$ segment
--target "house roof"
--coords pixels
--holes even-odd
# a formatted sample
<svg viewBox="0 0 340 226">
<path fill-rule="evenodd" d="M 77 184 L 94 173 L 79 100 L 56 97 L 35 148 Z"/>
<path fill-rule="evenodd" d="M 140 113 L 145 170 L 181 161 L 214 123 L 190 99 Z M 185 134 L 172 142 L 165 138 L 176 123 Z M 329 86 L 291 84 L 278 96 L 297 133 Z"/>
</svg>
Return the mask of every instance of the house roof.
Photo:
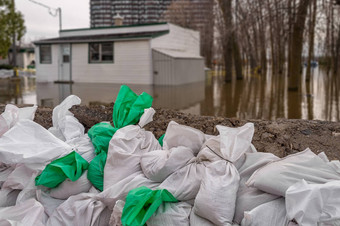
<svg viewBox="0 0 340 226">
<path fill-rule="evenodd" d="M 47 39 L 36 41 L 33 43 L 37 45 L 42 44 L 49 44 L 70 43 L 80 43 L 99 42 L 121 40 L 147 39 L 149 39 L 161 36 L 166 34 L 169 33 L 169 30 L 161 30 L 159 31 L 150 31 L 142 32 L 130 33 L 132 32 L 126 33 L 108 34 L 92 35 L 88 35 L 70 36 Z"/>
<path fill-rule="evenodd" d="M 162 54 L 175 58 L 181 58 L 196 59 L 200 59 L 204 58 L 199 55 L 194 54 L 194 53 L 177 50 L 170 49 L 154 48 L 153 48 L 153 50 Z"/>
</svg>

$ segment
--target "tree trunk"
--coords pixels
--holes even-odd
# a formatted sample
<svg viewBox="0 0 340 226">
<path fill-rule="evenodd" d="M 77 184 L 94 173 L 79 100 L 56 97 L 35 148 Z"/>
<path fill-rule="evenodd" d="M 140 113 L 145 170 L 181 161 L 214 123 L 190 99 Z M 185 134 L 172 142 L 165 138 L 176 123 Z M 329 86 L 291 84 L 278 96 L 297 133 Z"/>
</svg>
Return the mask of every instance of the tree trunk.
<svg viewBox="0 0 340 226">
<path fill-rule="evenodd" d="M 308 56 L 307 65 L 306 76 L 306 80 L 308 81 L 310 80 L 311 68 L 311 62 L 313 58 L 314 46 L 314 40 L 316 17 L 317 5 L 317 1 L 315 0 L 313 0 L 313 7 L 314 8 L 310 7 L 310 14 L 309 33 L 309 45 Z"/>
<path fill-rule="evenodd" d="M 236 73 L 236 76 L 237 80 L 242 80 L 243 78 L 242 64 L 242 60 L 241 58 L 239 46 L 235 38 L 235 36 L 233 36 L 233 51 L 232 49 L 233 55 L 234 65 Z"/>
<path fill-rule="evenodd" d="M 302 58 L 303 36 L 304 28 L 307 12 L 308 7 L 311 1 L 312 0 L 301 0 L 298 7 L 297 12 L 294 23 L 290 50 L 291 52 L 291 58 L 289 64 L 290 64 L 288 88 L 290 90 L 298 90 L 300 85 L 301 66 Z"/>
<path fill-rule="evenodd" d="M 225 82 L 231 82 L 232 78 L 232 52 L 233 46 L 232 37 L 233 33 L 232 20 L 232 1 L 230 0 L 219 0 L 219 1 L 223 14 L 225 26 L 224 43 L 223 48 L 224 52 L 225 72 Z"/>
</svg>

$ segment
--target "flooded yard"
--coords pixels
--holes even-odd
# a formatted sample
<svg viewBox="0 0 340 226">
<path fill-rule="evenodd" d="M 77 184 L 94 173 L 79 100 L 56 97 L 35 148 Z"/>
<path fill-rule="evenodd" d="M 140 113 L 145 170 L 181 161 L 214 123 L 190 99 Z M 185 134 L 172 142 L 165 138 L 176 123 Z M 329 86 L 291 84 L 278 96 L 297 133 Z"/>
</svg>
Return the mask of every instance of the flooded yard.
<svg viewBox="0 0 340 226">
<path fill-rule="evenodd" d="M 236 117 L 242 119 L 266 119 L 289 118 L 312 119 L 335 121 L 340 121 L 339 88 L 340 82 L 338 77 L 327 75 L 323 70 L 315 68 L 311 80 L 302 82 L 302 88 L 300 92 L 287 92 L 287 77 L 282 75 L 273 75 L 269 72 L 265 75 L 250 75 L 241 80 L 235 80 L 231 83 L 224 83 L 223 78 L 216 73 L 208 74 L 205 82 L 176 86 L 129 85 L 136 93 L 146 92 L 154 97 L 153 106 L 157 108 L 166 108 L 179 110 L 183 112 L 195 114 L 228 117 Z M 18 80 L 6 79 L 0 79 L 0 103 L 29 104 L 52 107 L 57 105 L 66 97 L 71 94 L 75 94 L 81 98 L 84 105 L 88 105 L 113 102 L 118 94 L 120 84 L 108 84 L 78 83 L 70 84 L 36 83 L 35 78 L 29 78 L 25 77 Z"/>
</svg>

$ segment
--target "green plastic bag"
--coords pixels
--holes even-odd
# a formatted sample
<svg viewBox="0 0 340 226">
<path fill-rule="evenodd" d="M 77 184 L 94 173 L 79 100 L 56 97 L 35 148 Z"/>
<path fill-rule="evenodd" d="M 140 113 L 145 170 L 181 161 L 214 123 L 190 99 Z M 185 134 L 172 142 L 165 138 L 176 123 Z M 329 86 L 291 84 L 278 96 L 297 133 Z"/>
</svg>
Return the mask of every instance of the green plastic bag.
<svg viewBox="0 0 340 226">
<path fill-rule="evenodd" d="M 163 142 L 165 135 L 164 133 L 158 140 L 158 141 L 163 148 Z"/>
<path fill-rule="evenodd" d="M 55 160 L 46 166 L 42 173 L 35 178 L 35 186 L 42 185 L 50 188 L 54 188 L 61 184 L 67 177 L 72 181 L 76 181 L 89 166 L 89 163 L 80 155 L 74 151 L 69 154 L 61 158 Z"/>
<path fill-rule="evenodd" d="M 146 222 L 153 214 L 163 202 L 179 202 L 169 191 L 165 189 L 157 190 L 152 190 L 144 186 L 137 188 L 130 191 L 127 196 L 125 205 L 123 209 L 121 220 L 124 226 L 143 226 Z"/>
<path fill-rule="evenodd" d="M 106 152 L 103 151 L 94 158 L 91 162 L 89 166 L 87 177 L 94 187 L 96 187 L 98 190 L 103 191 L 103 183 L 104 169 L 106 162 L 107 156 Z"/>
<path fill-rule="evenodd" d="M 144 112 L 144 109 L 151 108 L 153 99 L 149 94 L 143 92 L 140 96 L 136 95 L 127 85 L 122 85 L 119 92 L 114 105 L 113 112 L 113 119 L 114 127 L 107 123 L 100 123 L 93 126 L 88 132 L 88 134 L 95 148 L 96 155 L 102 154 L 100 153 L 105 152 L 101 157 L 96 157 L 91 161 L 90 166 L 88 172 L 88 178 L 93 185 L 98 189 L 102 191 L 103 189 L 103 175 L 109 143 L 112 137 L 117 130 L 128 125 L 132 125 L 137 124 Z"/>
<path fill-rule="evenodd" d="M 108 149 L 109 143 L 111 139 L 114 134 L 118 129 L 119 128 L 115 128 L 108 123 L 99 123 L 95 125 L 88 131 L 88 136 L 89 136 L 95 148 L 95 153 L 98 154 L 102 152 L 103 151 L 107 153 Z"/>
</svg>

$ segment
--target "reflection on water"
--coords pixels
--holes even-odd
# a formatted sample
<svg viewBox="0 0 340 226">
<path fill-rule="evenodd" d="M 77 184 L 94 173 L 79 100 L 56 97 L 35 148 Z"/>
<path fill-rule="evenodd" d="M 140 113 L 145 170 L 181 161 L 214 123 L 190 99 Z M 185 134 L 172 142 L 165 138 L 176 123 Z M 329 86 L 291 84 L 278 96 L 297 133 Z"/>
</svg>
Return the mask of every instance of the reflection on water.
<svg viewBox="0 0 340 226">
<path fill-rule="evenodd" d="M 288 92 L 287 87 L 288 81 L 286 76 L 280 75 L 272 75 L 270 70 L 266 76 L 260 75 L 249 75 L 243 80 L 237 80 L 227 84 L 223 83 L 223 77 L 208 75 L 205 82 L 179 86 L 161 86 L 139 85 L 130 85 L 131 89 L 137 93 L 146 92 L 154 97 L 153 107 L 177 109 L 184 112 L 202 115 L 208 115 L 230 117 L 236 117 L 242 119 L 264 119 L 291 118 L 316 119 L 334 121 L 340 121 L 339 88 L 340 78 L 326 74 L 323 70 L 315 68 L 310 81 L 302 83 L 302 89 L 298 92 Z M 78 95 L 82 100 L 82 104 L 89 105 L 99 103 L 110 103 L 115 99 L 118 93 L 120 86 L 119 84 L 97 84 L 83 83 L 67 84 L 39 83 L 35 84 L 35 80 L 26 78 L 20 81 L 4 80 L 0 80 L 0 103 L 15 103 L 19 104 L 26 103 L 30 104 L 35 103 L 40 105 L 52 107 L 58 104 L 70 94 Z"/>
<path fill-rule="evenodd" d="M 18 104 L 37 104 L 36 91 L 36 87 L 35 78 L 21 77 L 19 78 L 10 78 L 0 79 L 0 104 L 5 104 L 9 103 Z"/>
</svg>

